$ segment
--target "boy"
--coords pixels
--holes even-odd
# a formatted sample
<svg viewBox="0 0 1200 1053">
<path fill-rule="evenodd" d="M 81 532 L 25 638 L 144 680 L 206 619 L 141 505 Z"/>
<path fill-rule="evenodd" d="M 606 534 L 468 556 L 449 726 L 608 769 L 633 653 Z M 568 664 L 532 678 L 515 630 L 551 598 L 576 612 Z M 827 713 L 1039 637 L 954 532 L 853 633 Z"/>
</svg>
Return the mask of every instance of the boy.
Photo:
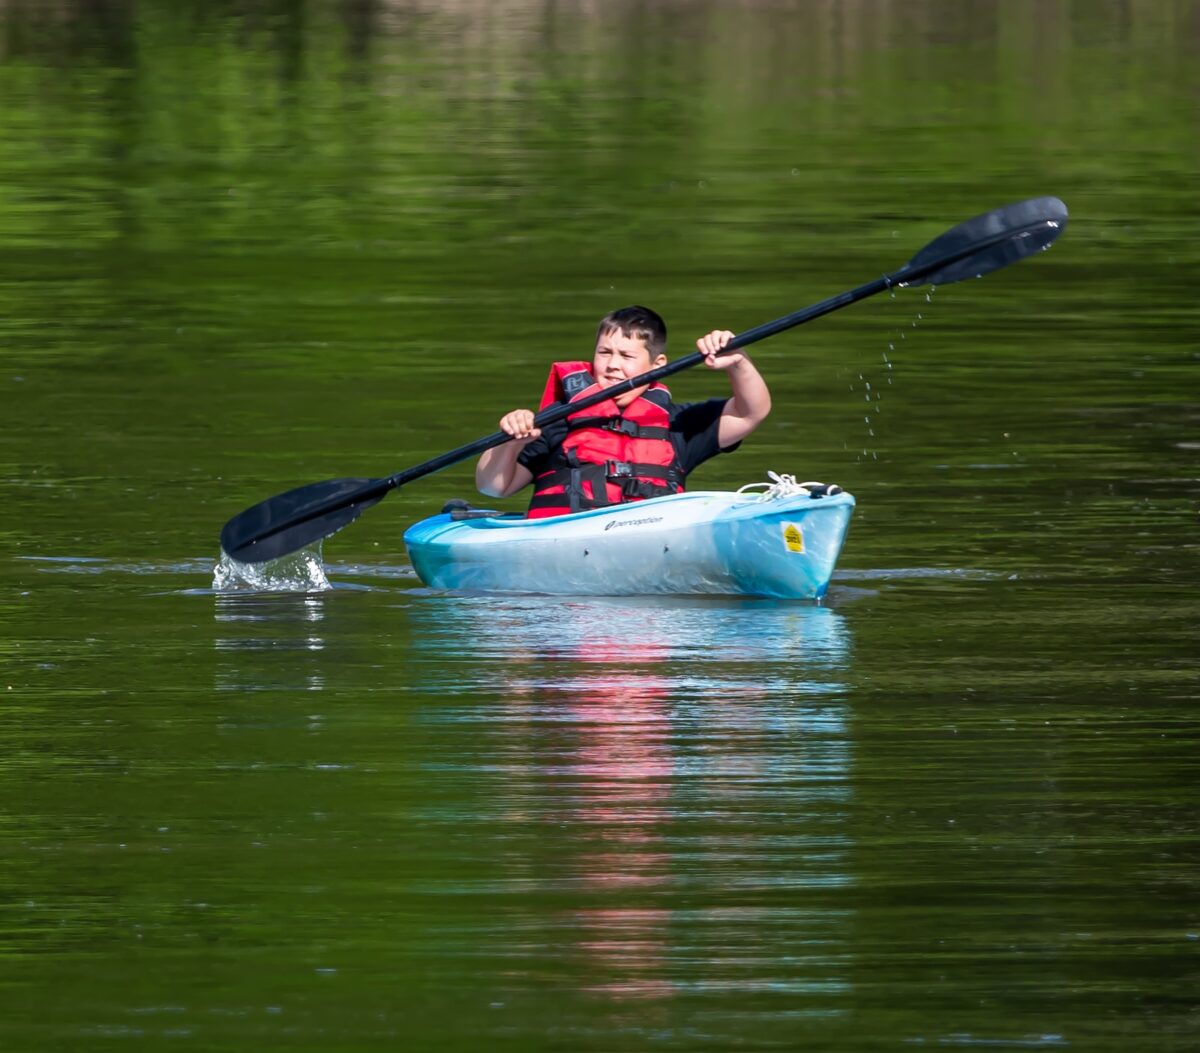
<svg viewBox="0 0 1200 1053">
<path fill-rule="evenodd" d="M 484 453 L 476 466 L 476 483 L 482 494 L 506 498 L 533 482 L 535 486 L 529 512 L 530 518 L 551 516 L 682 491 L 688 473 L 709 458 L 735 448 L 768 415 L 771 405 L 769 389 L 748 356 L 738 352 L 717 356 L 734 333 L 717 329 L 696 340 L 707 367 L 727 372 L 733 397 L 680 405 L 670 402 L 670 392 L 661 384 L 641 387 L 586 409 L 541 431 L 533 426 L 534 411 L 516 408 L 501 419 L 498 426 L 513 439 Z M 592 364 L 572 362 L 554 363 L 541 406 L 580 398 L 666 364 L 666 325 L 660 316 L 648 308 L 635 305 L 611 312 L 600 321 Z"/>
</svg>

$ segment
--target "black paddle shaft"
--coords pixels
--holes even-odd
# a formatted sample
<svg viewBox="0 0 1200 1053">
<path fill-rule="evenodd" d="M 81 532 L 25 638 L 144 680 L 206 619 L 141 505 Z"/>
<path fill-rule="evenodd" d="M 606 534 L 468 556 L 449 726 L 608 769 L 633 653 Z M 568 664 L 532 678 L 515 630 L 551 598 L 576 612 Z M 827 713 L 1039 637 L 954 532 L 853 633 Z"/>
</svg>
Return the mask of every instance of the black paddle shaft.
<svg viewBox="0 0 1200 1053">
<path fill-rule="evenodd" d="M 891 288 L 924 284 L 947 284 L 986 274 L 1048 247 L 1065 230 L 1068 214 L 1065 205 L 1056 197 L 1041 197 L 1000 208 L 963 222 L 928 244 L 901 268 L 857 288 L 733 336 L 720 353 L 731 352 Z M 221 548 L 232 557 L 243 562 L 262 562 L 294 552 L 343 528 L 392 490 L 509 441 L 509 434 L 498 431 L 386 478 L 335 479 L 298 488 L 260 502 L 228 521 L 221 532 Z M 701 363 L 705 355 L 697 352 L 568 404 L 560 402 L 535 414 L 534 423 L 539 429 L 587 408 Z"/>
</svg>

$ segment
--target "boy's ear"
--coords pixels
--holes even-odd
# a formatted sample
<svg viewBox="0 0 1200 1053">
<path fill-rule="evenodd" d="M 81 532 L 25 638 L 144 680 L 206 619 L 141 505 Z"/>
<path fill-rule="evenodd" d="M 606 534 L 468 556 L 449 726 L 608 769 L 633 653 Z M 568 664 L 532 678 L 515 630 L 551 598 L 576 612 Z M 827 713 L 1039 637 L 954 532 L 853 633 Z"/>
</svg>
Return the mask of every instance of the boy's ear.
<svg viewBox="0 0 1200 1053">
<path fill-rule="evenodd" d="M 660 352 L 653 360 L 651 364 L 653 368 L 658 368 L 666 364 L 668 360 L 666 355 Z"/>
</svg>

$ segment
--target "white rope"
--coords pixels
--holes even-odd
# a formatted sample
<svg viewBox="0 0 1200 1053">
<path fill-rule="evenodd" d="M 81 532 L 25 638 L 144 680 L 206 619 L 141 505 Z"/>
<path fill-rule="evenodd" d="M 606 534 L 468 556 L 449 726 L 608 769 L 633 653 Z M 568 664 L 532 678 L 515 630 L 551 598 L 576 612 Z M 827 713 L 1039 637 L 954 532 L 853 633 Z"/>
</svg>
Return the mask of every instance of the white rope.
<svg viewBox="0 0 1200 1053">
<path fill-rule="evenodd" d="M 759 482 L 747 484 L 739 488 L 738 493 L 748 493 L 759 488 L 765 488 L 757 497 L 757 501 L 768 501 L 796 495 L 810 495 L 809 491 L 804 484 L 797 483 L 794 476 L 786 474 L 778 474 L 773 471 L 767 471 L 770 482 Z"/>
<path fill-rule="evenodd" d="M 794 476 L 768 471 L 769 482 L 750 483 L 740 487 L 737 493 L 749 495 L 753 491 L 759 488 L 765 488 L 762 493 L 755 495 L 757 501 L 762 502 L 794 496 L 824 497 L 841 493 L 843 489 L 835 484 L 828 485 L 815 481 L 797 482 Z"/>
</svg>

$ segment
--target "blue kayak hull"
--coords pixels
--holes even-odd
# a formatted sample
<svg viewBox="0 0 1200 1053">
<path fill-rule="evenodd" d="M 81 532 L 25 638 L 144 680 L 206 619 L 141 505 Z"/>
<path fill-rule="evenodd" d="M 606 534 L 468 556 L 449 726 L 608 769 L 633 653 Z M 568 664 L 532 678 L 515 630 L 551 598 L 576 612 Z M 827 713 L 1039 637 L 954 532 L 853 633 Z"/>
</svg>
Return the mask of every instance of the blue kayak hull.
<svg viewBox="0 0 1200 1053">
<path fill-rule="evenodd" d="M 764 499 L 762 495 L 725 492 L 692 492 L 553 518 L 529 520 L 516 516 L 457 519 L 443 513 L 414 524 L 403 536 L 413 567 L 423 582 L 433 588 L 460 591 L 577 595 L 707 594 L 764 596 L 793 599 L 818 599 L 825 594 L 848 528 L 855 498 L 845 493 L 815 498 L 806 493 Z"/>
</svg>

